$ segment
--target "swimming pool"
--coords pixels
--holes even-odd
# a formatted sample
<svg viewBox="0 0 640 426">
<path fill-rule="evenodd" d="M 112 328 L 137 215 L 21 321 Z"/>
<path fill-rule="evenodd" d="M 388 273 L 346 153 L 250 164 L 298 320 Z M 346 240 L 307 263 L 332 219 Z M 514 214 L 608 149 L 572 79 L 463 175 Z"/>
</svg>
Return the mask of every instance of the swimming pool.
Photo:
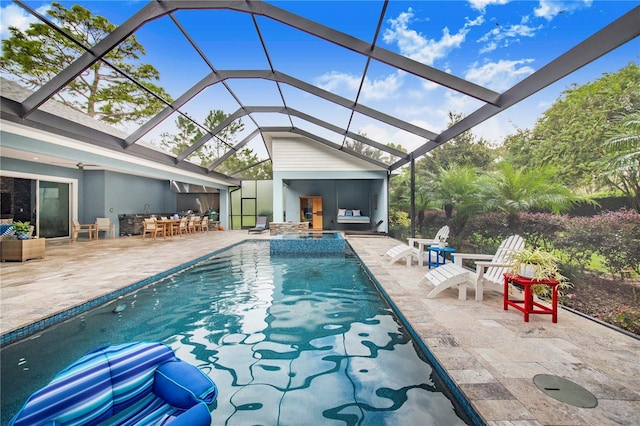
<svg viewBox="0 0 640 426">
<path fill-rule="evenodd" d="M 253 242 L 239 245 L 115 301 L 48 329 L 32 337 L 3 348 L 0 359 L 2 363 L 2 423 L 6 423 L 30 393 L 50 380 L 55 373 L 86 352 L 99 346 L 134 340 L 153 340 L 166 342 L 182 358 L 205 369 L 221 390 L 213 412 L 214 424 L 447 424 L 465 424 L 428 363 L 421 358 L 410 337 L 381 298 L 354 256 L 307 258 L 270 257 L 268 242 Z"/>
</svg>

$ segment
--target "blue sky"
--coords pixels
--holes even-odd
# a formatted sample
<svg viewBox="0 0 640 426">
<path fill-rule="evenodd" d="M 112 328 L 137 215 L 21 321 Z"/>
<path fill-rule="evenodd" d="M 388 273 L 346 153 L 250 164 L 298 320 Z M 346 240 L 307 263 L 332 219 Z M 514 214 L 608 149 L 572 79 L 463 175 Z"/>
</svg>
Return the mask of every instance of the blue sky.
<svg viewBox="0 0 640 426">
<path fill-rule="evenodd" d="M 556 57 L 635 7 L 637 1 L 545 1 L 472 0 L 468 1 L 390 1 L 376 45 L 496 91 L 501 92 L 530 75 Z M 344 97 L 353 98 L 360 84 L 366 61 L 362 56 L 261 16 L 256 19 L 275 69 Z M 467 115 L 484 104 L 480 101 L 439 86 L 373 60 L 368 69 L 359 102 L 431 131 L 440 132 L 446 128 L 448 111 Z M 243 69 L 268 69 L 269 65 L 250 15 L 215 9 L 211 11 L 179 11 L 174 15 L 218 70 Z M 473 133 L 496 143 L 518 128 L 531 128 L 544 111 L 569 87 L 597 79 L 604 72 L 611 73 L 640 58 L 640 42 L 636 39 L 475 128 Z M 164 17 L 142 27 L 135 35 L 148 51 L 143 61 L 154 65 L 161 73 L 160 84 L 175 98 L 211 71 L 191 48 L 170 18 Z M 368 42 L 372 41 L 383 2 L 365 1 L 278 1 L 269 3 Z M 341 127 L 349 125 L 350 115 L 347 110 L 287 85 L 281 87 L 288 105 Z M 350 130 L 363 132 L 376 141 L 400 143 L 412 151 L 425 140 L 357 114 L 350 121 Z M 245 105 L 283 105 L 276 84 L 262 80 L 229 80 L 228 85 Z M 230 114 L 239 105 L 223 86 L 218 84 L 203 92 L 183 109 L 200 121 L 209 109 L 221 109 Z M 77 3 L 119 25 L 147 3 L 137 1 L 61 1 L 67 7 Z M 19 7 L 2 0 L 0 35 L 4 39 L 8 24 L 23 28 L 31 21 Z M 262 125 L 289 125 L 287 118 L 280 114 L 256 114 L 255 119 Z M 332 141 L 341 142 L 341 137 L 305 122 L 299 125 Z M 157 140 L 161 132 L 173 130 L 171 120 L 153 130 L 146 138 Z M 48 2 L 26 1 L 32 7 L 46 11 Z M 256 127 L 245 117 L 246 134 Z"/>
</svg>

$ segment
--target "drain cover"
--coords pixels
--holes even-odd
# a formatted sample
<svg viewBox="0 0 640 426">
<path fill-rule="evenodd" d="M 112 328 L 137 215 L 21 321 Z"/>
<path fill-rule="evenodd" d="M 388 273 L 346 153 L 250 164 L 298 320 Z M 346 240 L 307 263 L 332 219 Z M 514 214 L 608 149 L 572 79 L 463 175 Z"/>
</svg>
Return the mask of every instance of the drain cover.
<svg viewBox="0 0 640 426">
<path fill-rule="evenodd" d="M 596 407 L 598 403 L 596 397 L 590 392 L 576 383 L 561 377 L 553 375 L 541 374 L 534 376 L 533 380 L 536 386 L 543 392 L 549 396 L 562 402 L 575 406 L 583 408 L 592 408 Z"/>
</svg>

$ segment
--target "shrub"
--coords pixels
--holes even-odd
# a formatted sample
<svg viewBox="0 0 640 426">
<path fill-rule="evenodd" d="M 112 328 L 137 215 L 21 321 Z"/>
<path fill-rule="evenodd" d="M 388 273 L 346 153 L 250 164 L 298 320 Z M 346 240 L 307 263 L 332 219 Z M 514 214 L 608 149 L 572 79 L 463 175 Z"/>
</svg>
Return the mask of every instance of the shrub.
<svg viewBox="0 0 640 426">
<path fill-rule="evenodd" d="M 632 210 L 623 210 L 616 212 L 608 212 L 590 218 L 589 229 L 595 251 L 604 258 L 605 265 L 612 275 L 624 278 L 624 271 L 631 269 L 640 275 L 640 214 Z"/>
<path fill-rule="evenodd" d="M 436 210 L 428 210 L 423 212 L 423 218 L 422 227 L 416 229 L 416 234 L 424 238 L 433 238 L 433 237 L 441 227 L 447 224 L 447 220 L 444 213 L 442 209 Z"/>
<path fill-rule="evenodd" d="M 598 256 L 603 259 L 603 265 L 611 275 L 624 279 L 632 271 L 640 275 L 640 214 L 632 210 L 621 210 L 616 212 L 607 212 L 591 217 L 580 217 L 560 216 L 547 213 L 522 213 L 516 216 L 498 212 L 489 213 L 469 218 L 463 229 L 454 229 L 449 240 L 451 245 L 456 247 L 459 252 L 472 252 L 493 253 L 504 239 L 513 234 L 519 234 L 525 239 L 527 247 L 544 249 L 557 255 L 560 259 L 560 269 L 562 274 L 572 279 L 579 273 L 587 272 L 593 256 Z M 404 237 L 408 235 L 409 219 L 406 213 L 391 209 L 390 226 Z M 427 235 L 433 234 L 441 225 L 441 220 L 436 213 L 425 214 L 425 223 L 429 225 Z M 406 230 L 400 227 L 406 225 Z"/>
<path fill-rule="evenodd" d="M 556 243 L 559 236 L 563 234 L 566 229 L 569 218 L 566 216 L 560 216 L 548 213 L 522 213 L 520 216 L 518 233 L 524 238 L 528 246 L 545 250 L 550 252 L 557 248 Z"/>
<path fill-rule="evenodd" d="M 391 236 L 397 239 L 403 240 L 409 237 L 410 233 L 411 220 L 406 212 L 392 208 L 391 208 L 389 212 L 389 232 Z"/>
<path fill-rule="evenodd" d="M 614 325 L 634 333 L 640 335 L 640 312 L 632 309 L 626 306 L 622 306 L 618 311 L 616 315 L 609 318 L 604 320 L 607 320 Z"/>
</svg>

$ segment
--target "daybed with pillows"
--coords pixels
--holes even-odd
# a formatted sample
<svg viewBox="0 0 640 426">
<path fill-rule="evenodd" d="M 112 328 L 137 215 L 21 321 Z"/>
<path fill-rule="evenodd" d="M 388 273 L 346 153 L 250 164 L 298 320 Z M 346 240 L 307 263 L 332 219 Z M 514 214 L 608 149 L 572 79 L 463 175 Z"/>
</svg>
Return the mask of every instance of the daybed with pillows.
<svg viewBox="0 0 640 426">
<path fill-rule="evenodd" d="M 113 425 L 163 425 L 210 426 L 211 416 L 208 406 L 217 398 L 217 388 L 213 381 L 198 368 L 177 358 L 172 349 L 161 343 L 134 342 L 100 348 L 87 354 L 56 375 L 50 383 L 32 395 L 10 422 L 8 426 L 59 425 L 67 424 L 80 425 L 96 425 L 106 421 Z"/>
<path fill-rule="evenodd" d="M 339 208 L 337 216 L 337 223 L 350 224 L 357 224 L 370 223 L 370 217 L 361 214 L 361 210 L 357 209 L 343 209 Z"/>
</svg>

